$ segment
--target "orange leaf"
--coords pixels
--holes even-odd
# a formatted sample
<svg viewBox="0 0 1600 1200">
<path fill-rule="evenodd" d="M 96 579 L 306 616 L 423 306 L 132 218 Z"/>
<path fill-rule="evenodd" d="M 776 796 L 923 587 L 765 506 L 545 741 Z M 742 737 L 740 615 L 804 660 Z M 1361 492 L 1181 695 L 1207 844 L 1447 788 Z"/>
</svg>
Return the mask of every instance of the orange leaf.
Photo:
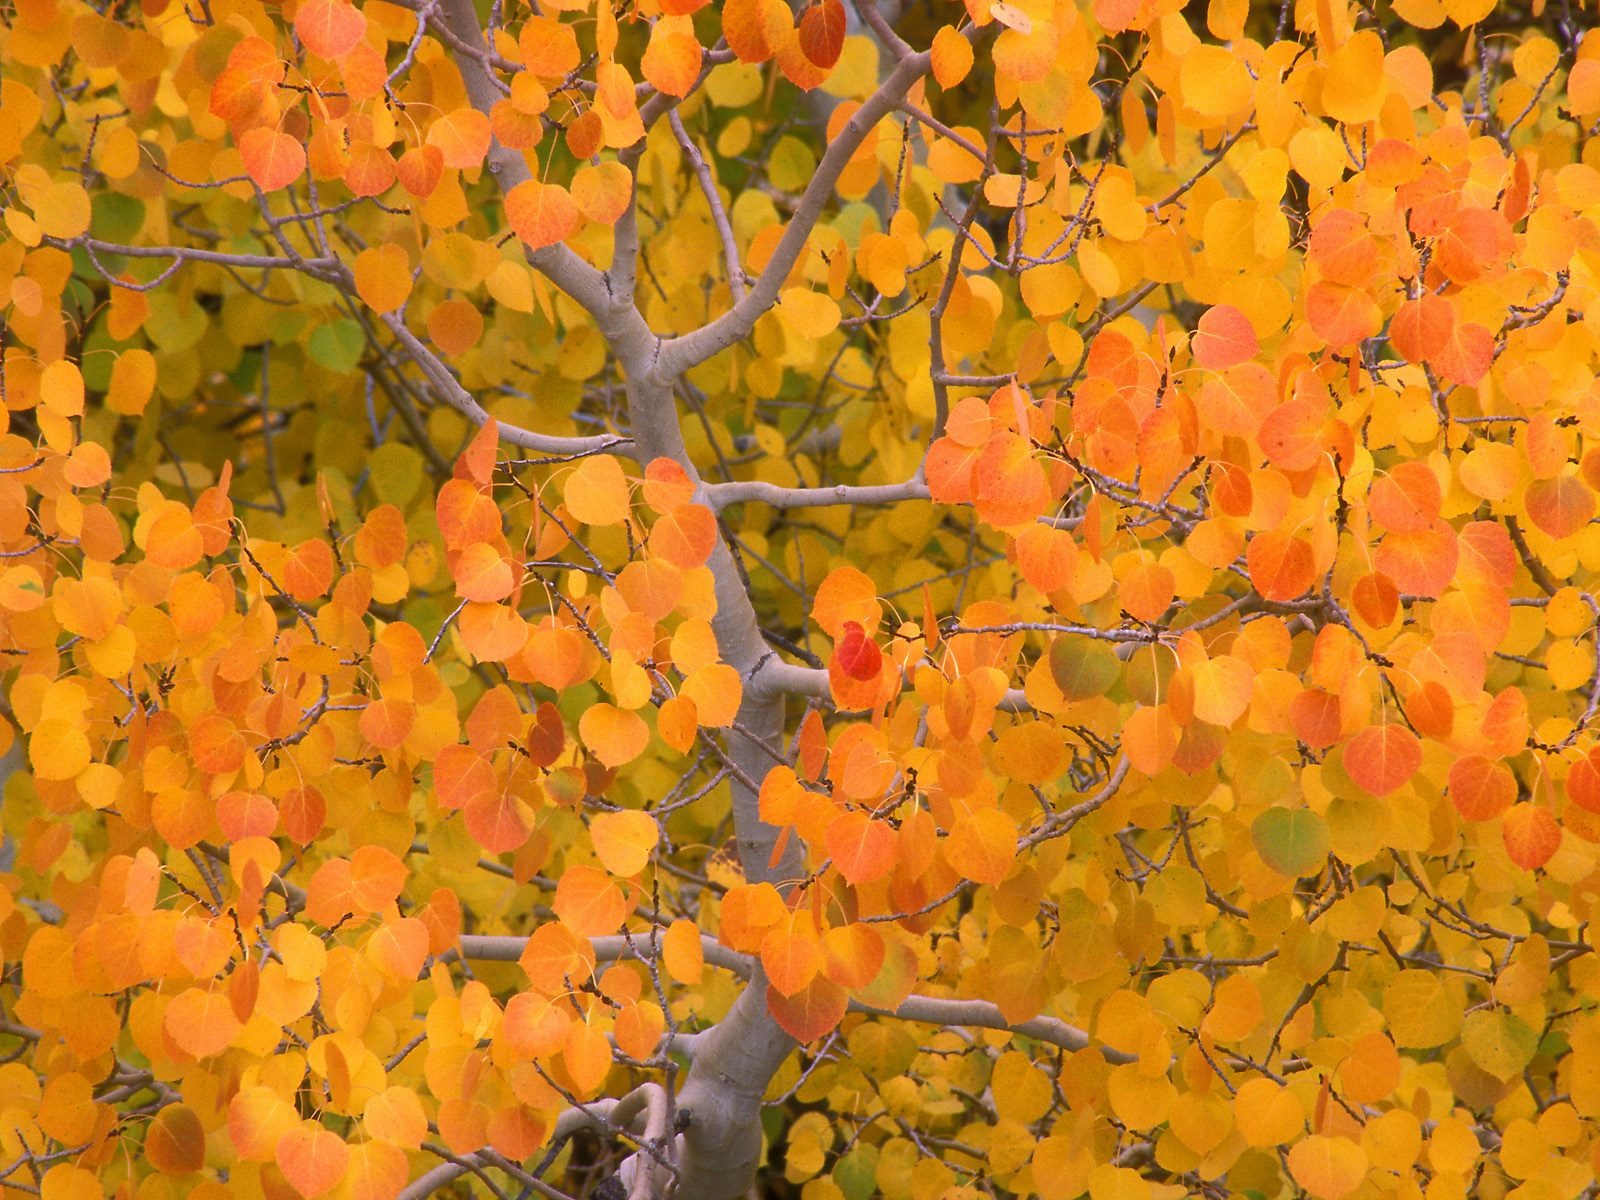
<svg viewBox="0 0 1600 1200">
<path fill-rule="evenodd" d="M 500 854 L 517 849 L 525 843 L 533 828 L 532 816 L 524 802 L 508 790 L 496 789 L 468 800 L 464 812 L 466 827 L 475 842 L 490 854 Z"/>
<path fill-rule="evenodd" d="M 596 165 L 581 167 L 574 175 L 571 190 L 574 202 L 585 218 L 600 224 L 613 225 L 626 211 L 633 198 L 634 180 L 631 172 L 619 162 L 611 160 Z"/>
<path fill-rule="evenodd" d="M 1427 530 L 1440 515 L 1442 495 L 1437 476 L 1425 463 L 1406 462 L 1396 465 L 1389 473 L 1374 480 L 1369 495 L 1369 511 L 1374 522 L 1382 529 L 1398 532 L 1411 533 Z"/>
<path fill-rule="evenodd" d="M 413 197 L 426 198 L 432 194 L 440 182 L 445 162 L 442 150 L 436 145 L 431 144 L 412 148 L 403 153 L 396 165 L 397 177 L 403 188 Z"/>
<path fill-rule="evenodd" d="M 1473 755 L 1459 759 L 1452 765 L 1449 775 L 1449 791 L 1453 803 L 1464 820 L 1483 821 L 1495 818 L 1510 808 L 1516 799 L 1517 787 L 1515 778 L 1509 768 L 1502 763 L 1481 755 Z M 1579 766 L 1586 766 L 1596 788 L 1600 793 L 1600 777 L 1586 758 L 1575 766 L 1567 781 L 1568 795 L 1572 796 L 1573 776 Z"/>
<path fill-rule="evenodd" d="M 628 905 L 622 890 L 605 872 L 593 867 L 572 866 L 561 875 L 552 907 L 564 926 L 581 937 L 595 937 L 615 934 L 627 917 Z"/>
<path fill-rule="evenodd" d="M 363 709 L 359 722 L 360 734 L 374 747 L 380 750 L 393 750 L 401 746 L 409 735 L 415 720 L 416 712 L 415 704 L 407 700 L 393 698 L 374 701 Z"/>
<path fill-rule="evenodd" d="M 1537 480 L 1529 486 L 1524 498 L 1529 518 L 1535 526 L 1550 537 L 1558 540 L 1569 537 L 1585 527 L 1596 513 L 1595 494 L 1575 475 L 1567 474 L 1551 479 Z"/>
<path fill-rule="evenodd" d="M 645 79 L 662 93 L 680 97 L 686 96 L 697 81 L 701 70 L 702 48 L 687 18 L 663 17 L 656 22 L 639 67 Z"/>
<path fill-rule="evenodd" d="M 677 506 L 661 516 L 651 528 L 648 543 L 650 551 L 673 565 L 686 570 L 705 564 L 715 548 L 718 535 L 716 519 L 711 510 L 697 503 L 686 503 Z"/>
<path fill-rule="evenodd" d="M 1308 542 L 1281 529 L 1269 529 L 1256 534 L 1247 547 L 1246 560 L 1252 586 L 1266 600 L 1285 601 L 1297 598 L 1312 588 L 1316 581 L 1315 565 L 1312 548 Z"/>
<path fill-rule="evenodd" d="M 1377 246 L 1362 217 L 1347 209 L 1328 209 L 1314 220 L 1307 250 L 1308 257 L 1319 269 L 1323 278 L 1345 285 L 1360 286 L 1369 282 L 1377 265 Z"/>
<path fill-rule="evenodd" d="M 516 185 L 505 195 L 504 206 L 506 218 L 513 231 L 527 244 L 536 249 L 563 242 L 576 228 L 581 213 L 567 189 L 557 184 L 548 184 L 530 180 Z"/>
<path fill-rule="evenodd" d="M 770 986 L 767 992 L 768 1009 L 781 1028 L 797 1041 L 806 1042 L 816 1041 L 835 1029 L 847 1010 L 848 996 L 844 989 L 825 977 L 817 976 L 803 989 L 792 996 L 785 996 Z"/>
<path fill-rule="evenodd" d="M 816 978 L 823 962 L 823 956 L 816 934 L 811 930 L 809 914 L 796 913 L 768 931 L 762 941 L 760 957 L 771 987 L 785 997 L 792 997 Z"/>
<path fill-rule="evenodd" d="M 617 459 L 609 454 L 584 458 L 565 482 L 564 499 L 569 512 L 579 523 L 599 526 L 619 524 L 626 520 L 630 512 L 628 482 Z"/>
<path fill-rule="evenodd" d="M 226 1050 L 243 1027 L 233 1010 L 226 993 L 194 987 L 186 990 L 175 997 L 167 1007 L 164 1024 L 168 1036 L 187 1053 L 198 1059 L 210 1057 Z"/>
<path fill-rule="evenodd" d="M 470 106 L 449 110 L 433 122 L 428 131 L 426 142 L 440 151 L 443 166 L 462 169 L 479 166 L 487 153 L 491 138 L 490 120 L 483 114 Z M 508 195 L 507 205 L 509 213 L 510 199 Z"/>
<path fill-rule="evenodd" d="M 1390 321 L 1389 336 L 1391 342 L 1404 358 L 1413 363 L 1428 362 L 1445 350 L 1455 329 L 1456 321 L 1454 306 L 1444 298 L 1425 291 L 1418 298 L 1402 302 Z"/>
<path fill-rule="evenodd" d="M 1201 316 L 1193 343 L 1194 358 L 1199 365 L 1209 370 L 1221 371 L 1254 358 L 1260 347 L 1255 331 L 1243 313 L 1232 305 L 1218 305 L 1210 308 Z"/>
<path fill-rule="evenodd" d="M 635 810 L 599 813 L 590 822 L 590 833 L 596 855 L 607 870 L 618 876 L 636 876 L 647 866 L 660 838 L 660 828 L 655 818 L 648 813 Z"/>
<path fill-rule="evenodd" d="M 1548 810 L 1535 804 L 1524 802 L 1515 805 L 1505 813 L 1502 819 L 1502 836 L 1507 853 L 1513 863 L 1526 870 L 1534 870 L 1545 865 L 1554 854 L 1561 841 L 1561 830 Z"/>
<path fill-rule="evenodd" d="M 339 1185 L 349 1165 L 350 1149 L 338 1135 L 308 1121 L 296 1127 L 281 1138 L 276 1148 L 276 1161 L 285 1178 L 302 1197 L 311 1200 L 326 1194 Z"/>
<path fill-rule="evenodd" d="M 837 816 L 828 824 L 825 839 L 827 850 L 840 874 L 852 885 L 864 884 L 888 874 L 894 867 L 894 837 L 888 825 L 873 819 L 863 812 L 851 811 Z"/>
<path fill-rule="evenodd" d="M 1600 748 L 1591 748 L 1587 754 L 1572 765 L 1565 780 L 1565 791 L 1569 800 L 1579 808 L 1592 813 L 1600 813 Z"/>
<path fill-rule="evenodd" d="M 198 1116 L 193 1109 L 183 1104 L 171 1104 L 160 1110 L 150 1124 L 146 1133 L 144 1155 L 156 1170 L 165 1175 L 185 1175 L 201 1170 L 205 1162 L 206 1134 Z"/>
<path fill-rule="evenodd" d="M 330 60 L 343 56 L 361 42 L 366 29 L 366 17 L 346 0 L 305 0 L 297 12 L 294 23 L 296 34 L 311 53 Z"/>
<path fill-rule="evenodd" d="M 1016 857 L 1017 824 L 1011 817 L 999 809 L 978 809 L 968 813 L 957 820 L 943 846 L 945 858 L 960 876 L 988 885 L 998 885 L 1009 872 Z"/>
<path fill-rule="evenodd" d="M 1379 726 L 1370 726 L 1357 733 L 1345 746 L 1343 756 L 1344 770 L 1356 784 L 1371 795 L 1383 796 L 1398 789 L 1410 781 L 1420 767 L 1422 760 L 1422 747 L 1415 734 L 1401 724 L 1391 723 Z"/>
<path fill-rule="evenodd" d="M 643 752 L 649 740 L 649 726 L 635 713 L 604 702 L 587 707 L 580 719 L 578 732 L 586 748 L 605 766 L 615 768 L 630 762 Z"/>
<path fill-rule="evenodd" d="M 822 937 L 823 972 L 830 980 L 845 988 L 862 988 L 871 983 L 882 969 L 886 953 L 883 937 L 873 925 L 853 923 L 828 930 Z"/>
<path fill-rule="evenodd" d="M 1382 325 L 1381 314 L 1371 296 L 1362 287 L 1352 287 L 1327 281 L 1319 281 L 1311 286 L 1306 295 L 1306 314 L 1313 330 L 1331 349 L 1341 352 L 1353 348 L 1361 341 L 1378 333 Z"/>
<path fill-rule="evenodd" d="M 299 178 L 307 164 L 306 154 L 301 142 L 288 134 L 266 127 L 257 127 L 246 132 L 239 140 L 238 147 L 247 172 L 263 191 L 274 191 L 287 186 Z"/>
</svg>

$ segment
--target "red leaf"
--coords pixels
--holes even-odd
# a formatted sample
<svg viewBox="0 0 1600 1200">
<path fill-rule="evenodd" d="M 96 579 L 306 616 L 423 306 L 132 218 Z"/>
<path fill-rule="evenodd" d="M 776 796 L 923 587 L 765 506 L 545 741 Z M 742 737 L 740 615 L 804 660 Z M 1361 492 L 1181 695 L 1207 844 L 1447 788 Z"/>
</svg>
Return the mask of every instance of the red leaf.
<svg viewBox="0 0 1600 1200">
<path fill-rule="evenodd" d="M 878 676 L 882 665 L 882 653 L 877 644 L 867 637 L 864 627 L 857 621 L 847 621 L 844 626 L 845 635 L 836 650 L 839 665 L 851 678 L 863 681 L 872 680 Z"/>
<path fill-rule="evenodd" d="M 821 4 L 810 7 L 802 14 L 799 24 L 799 40 L 802 51 L 810 62 L 823 69 L 831 69 L 838 61 L 842 52 L 847 22 L 845 10 L 841 0 L 822 0 Z"/>
</svg>

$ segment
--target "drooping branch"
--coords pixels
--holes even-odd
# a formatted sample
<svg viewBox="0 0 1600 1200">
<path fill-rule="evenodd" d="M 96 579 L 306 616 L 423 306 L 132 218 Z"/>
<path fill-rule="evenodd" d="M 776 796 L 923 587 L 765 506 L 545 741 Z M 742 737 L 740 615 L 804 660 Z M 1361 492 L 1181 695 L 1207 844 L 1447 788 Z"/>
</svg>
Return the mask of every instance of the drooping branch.
<svg viewBox="0 0 1600 1200">
<path fill-rule="evenodd" d="M 407 328 L 398 313 L 383 314 L 383 322 L 428 380 L 434 391 L 476 425 L 482 425 L 490 415 L 460 382 L 433 350 Z M 501 423 L 497 432 L 503 441 L 541 454 L 577 457 L 590 454 L 608 453 L 631 457 L 636 453 L 633 439 L 619 435 L 561 436 L 541 434 L 519 426 Z"/>
</svg>

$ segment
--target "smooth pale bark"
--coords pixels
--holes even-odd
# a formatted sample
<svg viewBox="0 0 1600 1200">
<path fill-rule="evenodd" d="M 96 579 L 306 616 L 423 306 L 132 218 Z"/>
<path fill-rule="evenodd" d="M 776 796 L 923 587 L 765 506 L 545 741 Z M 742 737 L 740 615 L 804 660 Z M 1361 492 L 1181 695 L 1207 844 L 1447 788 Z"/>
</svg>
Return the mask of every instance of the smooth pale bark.
<svg viewBox="0 0 1600 1200">
<path fill-rule="evenodd" d="M 698 1200 L 733 1200 L 747 1192 L 759 1163 L 762 1141 L 760 1110 L 766 1086 L 795 1046 L 766 1010 L 766 982 L 758 968 L 726 1017 L 696 1038 L 694 1062 L 677 1103 L 689 1112 L 687 1128 L 679 1135 L 677 1195 Z M 792 843 L 775 859 L 778 830 L 759 819 L 758 788 L 783 744 L 786 691 L 763 685 L 762 672 L 780 664 L 762 638 L 756 614 L 728 546 L 719 540 L 708 563 L 714 577 L 717 611 L 712 622 L 722 659 L 738 671 L 744 686 L 735 728 L 727 737 L 734 833 L 746 878 L 780 884 L 797 879 L 803 870 L 798 846 Z M 674 391 L 675 375 L 705 356 L 681 355 L 674 365 L 662 361 L 663 341 L 649 329 L 631 294 L 636 249 L 631 238 L 619 238 L 619 259 L 607 273 L 598 271 L 561 245 L 529 252 L 527 260 L 589 312 L 623 371 L 632 442 L 625 452 L 643 464 L 662 457 L 676 462 L 697 482 L 696 500 L 717 508 L 684 445 Z M 471 0 L 443 0 L 442 16 L 455 41 L 473 50 L 488 50 Z M 487 114 L 501 94 L 482 57 L 456 55 L 472 105 Z M 505 191 L 531 177 L 522 154 L 494 143 L 489 151 L 488 168 Z M 832 180 L 814 190 L 812 224 L 832 190 Z M 808 230 L 795 231 L 796 221 L 784 250 L 793 257 Z M 718 333 L 717 341 L 745 323 L 743 313 Z M 624 1175 L 635 1179 L 641 1166 L 636 1155 Z M 776 289 L 770 269 L 761 294 Z"/>
</svg>

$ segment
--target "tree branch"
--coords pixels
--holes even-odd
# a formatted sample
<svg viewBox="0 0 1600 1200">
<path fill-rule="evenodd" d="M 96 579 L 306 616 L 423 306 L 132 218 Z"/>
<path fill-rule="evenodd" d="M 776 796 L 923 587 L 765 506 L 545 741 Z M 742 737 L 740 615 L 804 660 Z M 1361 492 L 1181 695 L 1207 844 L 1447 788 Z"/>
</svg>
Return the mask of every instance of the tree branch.
<svg viewBox="0 0 1600 1200">
<path fill-rule="evenodd" d="M 839 178 L 870 131 L 905 98 L 916 81 L 928 73 L 932 52 L 924 51 L 902 59 L 878 88 L 848 120 L 843 130 L 829 145 L 764 270 L 741 301 L 699 330 L 663 342 L 660 353 L 660 370 L 667 376 L 679 374 L 747 336 L 760 316 L 770 310 L 835 189 Z M 458 5 L 465 0 L 450 0 Z"/>
<path fill-rule="evenodd" d="M 740 502 L 761 502 L 780 509 L 808 507 L 857 506 L 888 504 L 909 500 L 930 500 L 930 492 L 919 471 L 913 478 L 899 483 L 876 485 L 840 485 L 813 487 L 788 487 L 761 481 L 738 481 L 705 485 L 705 493 L 712 507 L 719 509 Z"/>
<path fill-rule="evenodd" d="M 714 225 L 721 241 L 732 296 L 736 305 L 744 299 L 746 291 L 744 274 L 731 222 L 708 165 L 686 130 L 676 107 L 668 110 L 668 120 L 675 137 L 690 163 L 709 206 Z"/>
<path fill-rule="evenodd" d="M 433 350 L 411 332 L 397 312 L 382 315 L 383 322 L 405 349 L 443 399 L 477 425 L 482 425 L 490 415 L 459 381 Z M 606 434 L 583 437 L 566 437 L 540 434 L 522 427 L 501 423 L 498 432 L 501 439 L 514 445 L 543 454 L 577 456 L 599 453 L 611 453 L 632 457 L 635 452 L 633 440 L 619 435 Z"/>
</svg>

